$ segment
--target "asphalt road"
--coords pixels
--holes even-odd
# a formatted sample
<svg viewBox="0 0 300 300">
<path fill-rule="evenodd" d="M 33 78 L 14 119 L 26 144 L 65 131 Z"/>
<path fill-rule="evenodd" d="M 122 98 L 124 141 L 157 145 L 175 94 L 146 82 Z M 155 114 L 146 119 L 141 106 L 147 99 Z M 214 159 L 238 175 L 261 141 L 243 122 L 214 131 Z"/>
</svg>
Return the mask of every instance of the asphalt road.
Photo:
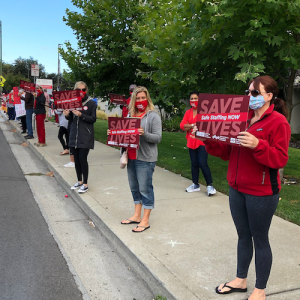
<svg viewBox="0 0 300 300">
<path fill-rule="evenodd" d="M 1 130 L 0 131 L 0 244 L 0 298 L 14 300 L 27 300 L 56 299 L 73 300 L 82 299 L 82 295 L 77 286 L 73 276 L 69 270 L 67 264 L 50 232 L 46 223 L 34 199 L 29 186 Z"/>
</svg>

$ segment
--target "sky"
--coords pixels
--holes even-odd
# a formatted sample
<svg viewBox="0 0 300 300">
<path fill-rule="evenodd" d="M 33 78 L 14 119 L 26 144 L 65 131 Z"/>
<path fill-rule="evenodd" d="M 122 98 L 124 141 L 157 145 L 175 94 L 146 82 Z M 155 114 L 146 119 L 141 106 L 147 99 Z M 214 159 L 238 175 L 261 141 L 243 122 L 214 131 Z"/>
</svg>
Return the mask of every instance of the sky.
<svg viewBox="0 0 300 300">
<path fill-rule="evenodd" d="M 38 61 L 38 63 L 44 65 L 47 73 L 58 73 L 58 44 L 64 44 L 64 42 L 69 40 L 73 47 L 77 49 L 77 41 L 72 29 L 65 24 L 62 19 L 66 14 L 66 7 L 73 11 L 80 11 L 72 4 L 71 0 L 59 0 L 43 1 L 31 0 L 27 1 L 21 0 L 13 0 L 1 1 L 0 10 L 0 19 L 2 22 L 2 60 L 6 63 L 13 63 L 15 59 L 21 57 L 26 59 L 31 56 Z M 61 72 L 69 66 L 60 58 Z"/>
</svg>

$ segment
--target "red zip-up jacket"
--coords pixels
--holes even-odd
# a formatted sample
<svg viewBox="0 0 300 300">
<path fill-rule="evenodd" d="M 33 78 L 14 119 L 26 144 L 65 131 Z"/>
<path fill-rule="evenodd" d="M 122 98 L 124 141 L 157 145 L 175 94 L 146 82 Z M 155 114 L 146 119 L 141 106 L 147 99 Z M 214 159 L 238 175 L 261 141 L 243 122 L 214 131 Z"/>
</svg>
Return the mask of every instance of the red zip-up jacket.
<svg viewBox="0 0 300 300">
<path fill-rule="evenodd" d="M 281 114 L 274 110 L 274 105 L 271 105 L 258 121 L 249 126 L 251 120 L 254 114 L 252 110 L 249 113 L 248 127 L 247 131 L 258 138 L 259 142 L 256 148 L 252 149 L 240 146 L 233 146 L 212 141 L 206 140 L 204 141 L 208 154 L 219 157 L 224 160 L 229 160 L 227 179 L 230 186 L 235 189 L 243 193 L 258 196 L 274 195 L 280 192 L 281 187 L 280 176 L 278 170 L 286 165 L 288 161 L 288 150 L 291 133 L 291 129 L 285 117 Z"/>
</svg>

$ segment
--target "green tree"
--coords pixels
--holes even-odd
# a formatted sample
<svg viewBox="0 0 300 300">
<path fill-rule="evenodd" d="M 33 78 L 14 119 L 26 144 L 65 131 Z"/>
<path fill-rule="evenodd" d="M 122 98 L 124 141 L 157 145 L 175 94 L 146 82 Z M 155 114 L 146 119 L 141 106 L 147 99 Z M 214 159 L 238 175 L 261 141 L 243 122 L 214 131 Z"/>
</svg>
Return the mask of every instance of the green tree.
<svg viewBox="0 0 300 300">
<path fill-rule="evenodd" d="M 28 79 L 21 74 L 14 74 L 10 72 L 11 73 L 3 73 L 3 77 L 7 80 L 4 83 L 4 85 L 3 90 L 6 92 L 10 92 L 13 88 L 14 87 L 18 87 L 20 83 L 20 80 L 23 80 L 28 81 Z"/>
<path fill-rule="evenodd" d="M 118 1 L 106 0 L 72 0 L 73 4 L 82 10 L 82 13 L 72 12 L 67 9 L 64 19 L 67 25 L 72 28 L 78 40 L 78 50 L 73 49 L 69 43 L 65 43 L 67 50 L 61 49 L 59 50 L 72 72 L 68 74 L 69 78 L 75 81 L 82 80 L 87 83 L 91 91 L 95 91 L 98 94 L 105 96 L 110 92 L 114 92 L 123 94 L 128 94 L 128 88 L 130 84 L 138 82 L 139 85 L 145 85 L 150 82 L 137 77 L 137 69 L 141 68 L 141 61 L 138 57 L 137 53 L 133 52 L 132 46 L 133 42 L 133 22 L 140 22 L 142 16 L 138 11 L 139 3 L 136 1 L 120 0 Z"/>
<path fill-rule="evenodd" d="M 278 80 L 280 87 L 283 88 L 289 112 L 289 121 L 293 110 L 292 97 L 293 85 L 297 69 L 300 68 L 300 1 L 276 0 L 247 1 L 235 0 L 203 1 L 195 0 L 185 1 L 175 0 L 163 3 L 160 1 L 154 0 L 143 5 L 143 22 L 138 24 L 136 32 L 138 36 L 134 48 L 144 63 L 153 68 L 151 72 L 141 70 L 140 75 L 148 76 L 165 90 L 169 99 L 186 96 L 188 92 L 194 89 L 199 89 L 203 92 L 225 93 L 242 93 L 245 88 L 247 81 L 259 75 L 267 74 Z"/>
<path fill-rule="evenodd" d="M 20 74 L 28 79 L 32 82 L 34 81 L 34 78 L 35 77 L 31 76 L 31 64 L 38 64 L 39 66 L 39 78 L 40 78 L 44 79 L 46 76 L 45 68 L 43 65 L 38 63 L 38 61 L 31 57 L 29 59 L 25 59 L 20 57 L 16 59 L 12 65 L 13 67 L 13 74 Z"/>
</svg>

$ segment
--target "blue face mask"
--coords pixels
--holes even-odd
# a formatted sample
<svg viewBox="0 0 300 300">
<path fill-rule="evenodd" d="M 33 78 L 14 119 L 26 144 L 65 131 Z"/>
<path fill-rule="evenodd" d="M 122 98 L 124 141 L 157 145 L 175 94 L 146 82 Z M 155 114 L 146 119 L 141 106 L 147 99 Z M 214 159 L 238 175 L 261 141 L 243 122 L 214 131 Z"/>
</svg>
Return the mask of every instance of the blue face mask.
<svg viewBox="0 0 300 300">
<path fill-rule="evenodd" d="M 265 103 L 264 97 L 261 95 L 257 95 L 259 96 L 255 97 L 251 95 L 250 97 L 249 108 L 255 110 L 256 110 L 262 107 Z"/>
</svg>

